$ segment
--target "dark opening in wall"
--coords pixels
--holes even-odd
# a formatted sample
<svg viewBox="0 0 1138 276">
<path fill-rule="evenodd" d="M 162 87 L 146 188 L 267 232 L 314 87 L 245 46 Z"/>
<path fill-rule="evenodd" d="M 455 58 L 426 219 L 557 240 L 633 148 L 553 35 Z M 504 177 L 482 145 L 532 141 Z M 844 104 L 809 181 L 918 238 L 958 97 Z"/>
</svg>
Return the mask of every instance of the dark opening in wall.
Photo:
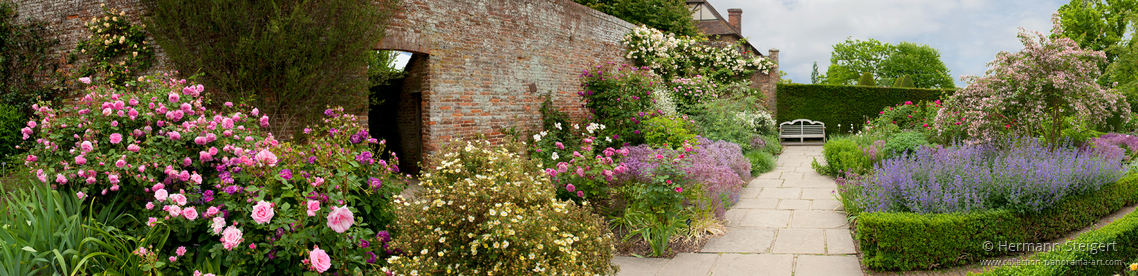
<svg viewBox="0 0 1138 276">
<path fill-rule="evenodd" d="M 376 97 L 382 102 L 378 105 L 371 105 L 369 111 L 369 121 L 370 133 L 378 139 L 385 141 L 387 151 L 399 157 L 399 167 L 401 172 L 415 175 L 419 174 L 422 157 L 423 141 L 422 137 L 423 125 L 422 96 L 427 78 L 427 64 L 429 60 L 429 54 L 399 52 L 409 54 L 409 58 L 398 59 L 395 68 L 403 70 L 405 74 L 401 77 L 389 80 L 387 84 L 371 87 L 371 97 Z M 384 154 L 384 159 L 390 156 Z"/>
</svg>

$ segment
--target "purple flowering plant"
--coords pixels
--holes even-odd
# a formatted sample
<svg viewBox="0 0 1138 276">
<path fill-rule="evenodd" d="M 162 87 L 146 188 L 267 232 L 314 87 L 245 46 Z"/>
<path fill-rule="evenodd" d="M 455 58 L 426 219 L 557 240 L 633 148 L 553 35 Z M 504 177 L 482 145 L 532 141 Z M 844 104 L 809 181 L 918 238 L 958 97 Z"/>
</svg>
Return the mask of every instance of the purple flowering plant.
<svg viewBox="0 0 1138 276">
<path fill-rule="evenodd" d="M 891 212 L 946 213 L 1001 209 L 1007 209 L 1024 212 L 1036 212 L 1057 204 L 1066 197 L 1099 190 L 1104 186 L 1117 181 L 1125 172 L 1121 150 L 1101 151 L 1082 149 L 1067 144 L 1052 147 L 1039 139 L 1032 138 L 1019 140 L 1004 138 L 997 143 L 979 144 L 960 144 L 948 147 L 923 147 L 908 155 L 882 161 L 869 174 L 858 176 L 848 174 L 839 187 L 841 198 L 852 202 L 851 212 Z"/>
</svg>

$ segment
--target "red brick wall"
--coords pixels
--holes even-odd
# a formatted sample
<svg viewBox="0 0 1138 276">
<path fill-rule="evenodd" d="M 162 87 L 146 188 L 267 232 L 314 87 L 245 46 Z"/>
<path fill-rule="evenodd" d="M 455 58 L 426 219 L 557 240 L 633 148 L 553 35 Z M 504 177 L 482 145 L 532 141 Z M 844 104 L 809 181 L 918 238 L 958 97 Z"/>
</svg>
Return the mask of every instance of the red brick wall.
<svg viewBox="0 0 1138 276">
<path fill-rule="evenodd" d="M 634 25 L 568 0 L 528 0 L 506 1 L 482 0 L 402 0 L 402 7 L 387 30 L 388 37 L 377 44 L 376 48 L 408 51 L 426 55 L 425 63 L 413 63 L 412 76 L 404 83 L 412 84 L 419 66 L 426 67 L 426 80 L 422 87 L 422 134 L 424 154 L 430 155 L 450 139 L 470 139 L 480 132 L 496 143 L 506 138 L 503 131 L 512 126 L 529 129 L 540 123 L 539 109 L 544 95 L 552 93 L 556 106 L 581 120 L 586 114 L 577 95 L 579 88 L 578 74 L 589 65 L 609 62 L 626 62 L 620 40 Z"/>
<path fill-rule="evenodd" d="M 450 139 L 469 139 L 480 133 L 498 143 L 505 138 L 504 130 L 514 126 L 527 131 L 541 122 L 539 110 L 543 96 L 552 95 L 557 107 L 579 120 L 587 115 L 576 93 L 579 89 L 578 74 L 589 65 L 611 62 L 627 63 L 620 40 L 634 25 L 568 0 L 401 0 L 401 7 L 387 28 L 387 37 L 376 44 L 375 49 L 401 50 L 416 53 L 403 91 L 404 95 L 419 93 L 421 113 L 416 115 L 410 109 L 396 118 L 401 127 L 419 125 L 422 147 L 409 144 L 403 147 L 410 153 L 400 157 L 403 161 L 413 163 L 434 152 Z M 61 42 L 57 52 L 61 55 L 74 48 L 79 39 L 89 34 L 82 24 L 93 16 L 101 15 L 100 3 L 123 11 L 138 24 L 141 7 L 137 0 L 18 0 L 20 15 L 47 21 Z M 772 97 L 777 75 L 777 67 L 772 75 L 756 74 L 753 81 Z M 153 70 L 168 68 L 163 50 L 155 45 L 159 61 Z M 405 138 L 413 138 L 415 133 L 404 133 Z M 771 58 L 777 61 L 777 52 L 771 52 Z M 402 97 L 406 101 L 415 97 Z"/>
<path fill-rule="evenodd" d="M 103 5 L 109 9 L 114 9 L 125 14 L 134 24 L 142 24 L 139 18 L 143 8 L 138 0 L 14 0 L 18 7 L 17 11 L 22 19 L 32 19 L 46 21 L 49 25 L 49 31 L 60 40 L 60 44 L 53 51 L 56 57 L 63 58 L 75 48 L 79 41 L 91 35 L 84 25 L 96 16 L 103 16 Z M 148 39 L 145 43 L 155 48 L 156 60 L 155 65 L 146 72 L 150 73 L 169 68 L 165 53 L 152 39 Z"/>
</svg>

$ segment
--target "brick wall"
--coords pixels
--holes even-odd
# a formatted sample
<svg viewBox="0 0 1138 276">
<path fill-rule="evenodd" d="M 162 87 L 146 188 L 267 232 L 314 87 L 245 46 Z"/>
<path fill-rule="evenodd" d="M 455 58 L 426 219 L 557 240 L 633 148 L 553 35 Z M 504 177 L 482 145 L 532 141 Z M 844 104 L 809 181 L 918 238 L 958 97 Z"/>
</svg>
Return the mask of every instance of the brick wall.
<svg viewBox="0 0 1138 276">
<path fill-rule="evenodd" d="M 376 45 L 376 49 L 402 50 L 417 53 L 426 60 L 411 60 L 412 72 L 404 86 L 417 82 L 411 79 L 420 77 L 426 79 L 420 87 L 423 153 L 429 155 L 451 139 L 468 139 L 480 133 L 496 143 L 506 137 L 503 131 L 512 126 L 530 130 L 540 122 L 539 109 L 544 95 L 552 95 L 558 108 L 581 120 L 586 114 L 576 93 L 579 89 L 578 74 L 592 64 L 611 62 L 629 62 L 622 57 L 624 49 L 620 42 L 623 35 L 633 28 L 631 24 L 568 0 L 529 0 L 507 1 L 479 0 L 404 0 L 402 10 L 397 13 L 387 30 L 388 37 Z M 417 76 L 417 70 L 426 67 L 426 76 Z M 410 157 L 405 153 L 402 162 L 408 162 Z"/>
<path fill-rule="evenodd" d="M 578 74 L 589 65 L 611 62 L 626 63 L 620 41 L 623 35 L 636 26 L 569 0 L 402 0 L 400 9 L 387 27 L 387 37 L 376 44 L 375 49 L 400 50 L 415 53 L 409 66 L 397 123 L 401 128 L 412 130 L 401 134 L 404 145 L 403 162 L 412 164 L 433 153 L 450 139 L 469 139 L 480 133 L 495 142 L 503 141 L 507 128 L 532 129 L 540 123 L 539 109 L 544 96 L 552 96 L 557 107 L 578 121 L 587 115 L 576 93 L 579 89 Z M 137 24 L 142 7 L 137 0 L 17 0 L 20 16 L 47 21 L 61 43 L 56 52 L 61 56 L 74 48 L 79 40 L 89 35 L 82 23 L 101 14 L 100 4 L 125 12 Z M 773 100 L 778 68 L 771 75 L 757 74 L 751 80 Z M 152 70 L 171 69 L 161 47 L 154 46 L 159 60 Z M 777 49 L 769 57 L 777 62 Z M 418 101 L 419 114 L 415 114 L 414 101 Z"/>
<path fill-rule="evenodd" d="M 143 8 L 142 4 L 137 0 L 14 0 L 18 7 L 17 11 L 22 19 L 32 19 L 46 21 L 49 25 L 49 31 L 61 42 L 53 51 L 55 57 L 63 58 L 75 48 L 80 40 L 85 39 L 92 34 L 83 25 L 96 16 L 103 16 L 103 7 L 123 12 L 135 24 L 142 24 L 139 19 Z M 155 48 L 156 60 L 154 66 L 149 69 L 147 73 L 151 73 L 170 68 L 164 51 L 154 43 L 152 39 L 148 39 L 145 43 Z"/>
</svg>

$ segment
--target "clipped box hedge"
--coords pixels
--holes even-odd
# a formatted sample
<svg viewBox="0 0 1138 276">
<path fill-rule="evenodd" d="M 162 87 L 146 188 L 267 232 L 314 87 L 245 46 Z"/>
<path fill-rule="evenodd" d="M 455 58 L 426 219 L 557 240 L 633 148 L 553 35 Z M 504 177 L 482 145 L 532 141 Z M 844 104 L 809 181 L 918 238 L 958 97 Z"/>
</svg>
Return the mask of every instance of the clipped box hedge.
<svg viewBox="0 0 1138 276">
<path fill-rule="evenodd" d="M 978 275 L 996 276 L 1041 275 L 1112 275 L 1125 268 L 1125 263 L 1133 259 L 1138 253 L 1138 212 L 1133 212 L 1100 229 L 1092 230 L 1084 233 L 1071 242 L 1064 244 L 1070 248 L 1083 245 L 1091 245 L 1114 244 L 1107 250 L 1095 252 L 1083 250 L 1063 250 L 1039 253 L 1026 261 L 1021 261 L 1018 265 L 1002 266 Z M 1107 261 L 1121 260 L 1123 265 L 1111 264 L 1107 265 Z"/>
<path fill-rule="evenodd" d="M 808 119 L 825 122 L 827 129 L 827 133 L 837 133 L 838 124 L 841 124 L 841 132 L 846 133 L 853 129 L 860 129 L 868 119 L 877 117 L 880 111 L 887 107 L 910 101 L 916 103 L 920 101 L 933 101 L 952 93 L 951 89 L 892 88 L 884 87 L 836 85 L 816 84 L 777 84 L 777 121 L 781 123 L 797 119 Z"/>
<path fill-rule="evenodd" d="M 937 214 L 893 213 L 860 213 L 857 219 L 856 229 L 859 246 L 863 254 L 862 262 L 868 267 L 877 270 L 905 270 L 930 269 L 967 264 L 983 259 L 1008 253 L 998 249 L 985 251 L 985 241 L 998 246 L 1001 242 L 1016 243 L 1048 241 L 1090 225 L 1098 219 L 1123 207 L 1138 202 L 1138 176 L 1129 175 L 1097 192 L 1072 197 L 1053 207 L 1040 212 L 1024 214 L 1003 210 L 968 213 Z"/>
</svg>

